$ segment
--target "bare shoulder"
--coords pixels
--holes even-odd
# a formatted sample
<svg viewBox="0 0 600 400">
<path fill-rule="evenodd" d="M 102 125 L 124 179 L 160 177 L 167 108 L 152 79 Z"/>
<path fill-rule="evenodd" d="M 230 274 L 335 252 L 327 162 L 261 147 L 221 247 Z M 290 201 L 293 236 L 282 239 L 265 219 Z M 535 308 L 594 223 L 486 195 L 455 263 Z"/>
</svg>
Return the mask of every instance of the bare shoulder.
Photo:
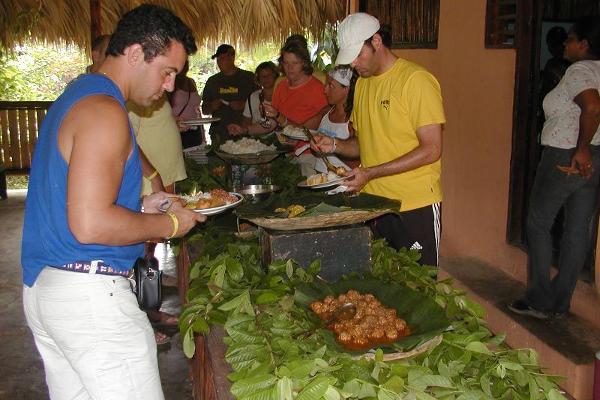
<svg viewBox="0 0 600 400">
<path fill-rule="evenodd" d="M 127 154 L 130 147 L 129 125 L 127 112 L 115 98 L 103 95 L 95 95 L 84 98 L 72 107 L 60 128 L 59 145 L 61 152 L 68 162 L 75 142 L 80 150 L 93 149 L 100 152 L 105 149 L 116 154 Z"/>
</svg>

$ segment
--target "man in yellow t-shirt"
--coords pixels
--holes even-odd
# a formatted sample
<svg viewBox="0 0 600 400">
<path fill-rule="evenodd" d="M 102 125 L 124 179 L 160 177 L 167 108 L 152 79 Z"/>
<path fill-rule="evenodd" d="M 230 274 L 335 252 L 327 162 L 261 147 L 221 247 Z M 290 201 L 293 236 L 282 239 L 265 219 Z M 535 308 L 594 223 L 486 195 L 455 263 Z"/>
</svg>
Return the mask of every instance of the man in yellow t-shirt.
<svg viewBox="0 0 600 400">
<path fill-rule="evenodd" d="M 360 75 L 355 87 L 354 109 L 350 118 L 357 135 L 347 140 L 318 137 L 313 144 L 314 149 L 350 157 L 360 157 L 361 165 L 350 173 L 355 177 L 345 183 L 349 191 L 356 192 L 361 191 L 402 201 L 400 215 L 386 215 L 375 222 L 375 233 L 383 237 L 395 248 L 403 247 L 420 250 L 422 264 L 437 265 L 441 222 L 441 209 L 442 193 L 440 179 L 441 170 L 442 126 L 445 122 L 440 86 L 435 77 L 419 65 L 397 57 L 390 51 L 391 33 L 387 27 L 381 27 L 376 17 L 363 13 L 356 13 L 348 16 L 340 25 L 338 31 L 339 53 L 335 64 L 351 64 Z"/>
</svg>

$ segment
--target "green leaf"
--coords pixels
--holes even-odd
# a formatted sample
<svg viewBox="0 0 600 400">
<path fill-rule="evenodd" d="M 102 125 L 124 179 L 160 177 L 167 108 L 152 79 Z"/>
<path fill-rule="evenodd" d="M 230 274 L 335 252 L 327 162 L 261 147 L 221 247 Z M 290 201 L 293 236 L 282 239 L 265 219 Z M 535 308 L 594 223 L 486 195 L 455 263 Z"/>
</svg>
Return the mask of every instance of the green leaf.
<svg viewBox="0 0 600 400">
<path fill-rule="evenodd" d="M 293 384 L 292 380 L 287 377 L 283 377 L 278 380 L 276 384 L 276 400 L 293 400 Z"/>
<path fill-rule="evenodd" d="M 492 352 L 488 349 L 486 345 L 481 342 L 475 341 L 467 344 L 466 349 L 467 350 L 472 352 L 484 354 L 488 355 L 492 355 Z"/>
<path fill-rule="evenodd" d="M 244 275 L 242 265 L 239 261 L 233 258 L 228 258 L 226 261 L 226 271 L 233 281 L 238 282 L 242 279 L 243 275 Z"/>
<path fill-rule="evenodd" d="M 293 267 L 293 262 L 292 260 L 288 260 L 286 264 L 286 274 L 289 280 L 290 279 L 291 279 L 293 275 L 294 270 Z"/>
<path fill-rule="evenodd" d="M 232 384 L 230 391 L 233 395 L 239 398 L 247 396 L 253 393 L 259 392 L 265 389 L 269 389 L 276 383 L 276 379 L 273 375 L 267 374 L 261 374 L 250 378 L 237 381 Z"/>
<path fill-rule="evenodd" d="M 192 327 L 192 331 L 202 334 L 208 334 L 210 330 L 210 329 L 207 322 L 201 317 L 199 317 L 194 320 Z"/>
<path fill-rule="evenodd" d="M 338 390 L 334 387 L 330 385 L 329 385 L 323 397 L 324 400 L 341 400 L 341 396 Z"/>
<path fill-rule="evenodd" d="M 389 380 L 382 385 L 383 388 L 387 389 L 396 393 L 401 393 L 404 389 L 405 386 L 404 381 L 405 380 L 398 376 L 392 376 Z"/>
<path fill-rule="evenodd" d="M 500 363 L 505 369 L 515 371 L 523 370 L 523 366 L 519 364 L 512 362 L 504 361 L 500 361 Z"/>
<path fill-rule="evenodd" d="M 493 397 L 491 389 L 491 382 L 488 375 L 486 374 L 485 374 L 481 376 L 480 380 L 480 384 L 483 391 L 487 396 L 492 397 Z"/>
<path fill-rule="evenodd" d="M 237 296 L 231 300 L 219 306 L 218 309 L 224 311 L 228 311 L 233 310 L 239 307 L 244 299 L 247 292 L 248 291 L 244 291 L 243 293 Z"/>
<path fill-rule="evenodd" d="M 320 376 L 310 381 L 310 383 L 300 392 L 296 398 L 296 400 L 320 400 L 324 395 L 330 385 L 334 379 L 330 377 Z"/>
<path fill-rule="evenodd" d="M 409 375 L 409 384 L 413 387 L 423 390 L 429 387 L 435 387 L 452 388 L 453 386 L 451 381 L 446 377 L 439 375 L 422 375 L 411 380 Z"/>
<path fill-rule="evenodd" d="M 187 358 L 192 358 L 195 352 L 195 347 L 194 336 L 192 327 L 190 327 L 186 332 L 183 338 L 183 351 Z"/>
<path fill-rule="evenodd" d="M 557 389 L 553 388 L 548 393 L 548 400 L 566 400 L 566 397 L 561 394 Z"/>
<path fill-rule="evenodd" d="M 481 400 L 485 399 L 485 395 L 483 392 L 475 390 L 469 390 L 459 396 L 456 400 Z"/>
<path fill-rule="evenodd" d="M 260 293 L 256 300 L 255 299 L 257 305 L 270 304 L 276 302 L 281 298 L 281 295 L 274 291 L 270 290 Z"/>
</svg>

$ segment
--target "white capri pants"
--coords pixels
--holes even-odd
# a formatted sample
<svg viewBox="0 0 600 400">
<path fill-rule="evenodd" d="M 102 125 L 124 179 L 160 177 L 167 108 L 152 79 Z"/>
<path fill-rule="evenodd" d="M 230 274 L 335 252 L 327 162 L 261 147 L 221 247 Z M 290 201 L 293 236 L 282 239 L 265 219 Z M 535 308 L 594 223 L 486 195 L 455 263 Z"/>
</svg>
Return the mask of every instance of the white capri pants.
<svg viewBox="0 0 600 400">
<path fill-rule="evenodd" d="M 157 352 L 153 330 L 144 311 L 140 310 L 126 277 L 81 273 L 45 267 L 32 287 L 24 286 L 23 302 L 26 318 L 44 363 L 47 384 L 51 400 L 85 400 L 89 399 L 106 400 L 164 400 L 157 362 Z"/>
</svg>

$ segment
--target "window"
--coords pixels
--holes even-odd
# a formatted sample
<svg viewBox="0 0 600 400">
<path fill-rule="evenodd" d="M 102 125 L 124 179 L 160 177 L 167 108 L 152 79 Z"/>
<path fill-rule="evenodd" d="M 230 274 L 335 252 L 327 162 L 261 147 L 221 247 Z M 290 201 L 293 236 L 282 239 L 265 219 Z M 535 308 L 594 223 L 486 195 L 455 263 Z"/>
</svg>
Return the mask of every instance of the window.
<svg viewBox="0 0 600 400">
<path fill-rule="evenodd" d="M 392 30 L 392 48 L 437 48 L 439 21 L 439 0 L 359 0 L 359 11 L 368 13 L 377 17 L 381 23 L 390 25 Z"/>
<path fill-rule="evenodd" d="M 517 27 L 517 0 L 488 0 L 486 18 L 486 29 L 485 44 L 486 48 L 511 48 L 515 47 L 515 39 Z"/>
</svg>

